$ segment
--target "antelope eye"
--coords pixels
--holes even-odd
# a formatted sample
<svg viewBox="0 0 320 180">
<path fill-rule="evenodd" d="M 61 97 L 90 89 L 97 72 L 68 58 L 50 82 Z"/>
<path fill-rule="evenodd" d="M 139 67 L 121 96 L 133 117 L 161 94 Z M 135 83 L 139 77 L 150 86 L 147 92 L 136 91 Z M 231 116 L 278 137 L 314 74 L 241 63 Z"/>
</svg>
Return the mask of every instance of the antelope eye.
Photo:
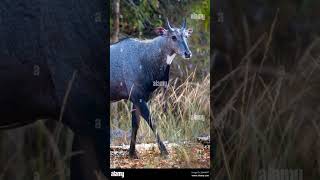
<svg viewBox="0 0 320 180">
<path fill-rule="evenodd" d="M 176 41 L 177 39 L 177 37 L 176 36 L 172 36 L 172 40 Z"/>
</svg>

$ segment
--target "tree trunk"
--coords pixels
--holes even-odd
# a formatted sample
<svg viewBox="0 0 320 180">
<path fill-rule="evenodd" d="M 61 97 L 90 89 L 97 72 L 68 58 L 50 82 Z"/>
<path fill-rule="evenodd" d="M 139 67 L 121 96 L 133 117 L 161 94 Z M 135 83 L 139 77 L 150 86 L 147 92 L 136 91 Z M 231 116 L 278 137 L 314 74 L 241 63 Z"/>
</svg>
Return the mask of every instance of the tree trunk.
<svg viewBox="0 0 320 180">
<path fill-rule="evenodd" d="M 112 42 L 116 42 L 118 41 L 119 33 L 119 27 L 120 21 L 119 23 L 120 15 L 120 0 L 114 0 L 113 7 L 113 28 L 112 39 L 111 37 Z"/>
</svg>

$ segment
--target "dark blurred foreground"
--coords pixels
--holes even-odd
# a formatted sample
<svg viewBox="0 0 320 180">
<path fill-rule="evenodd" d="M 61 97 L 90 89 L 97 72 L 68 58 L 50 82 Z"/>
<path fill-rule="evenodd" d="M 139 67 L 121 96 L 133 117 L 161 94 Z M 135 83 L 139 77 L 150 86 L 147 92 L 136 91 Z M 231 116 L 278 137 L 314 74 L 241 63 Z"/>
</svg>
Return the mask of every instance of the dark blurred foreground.
<svg viewBox="0 0 320 180">
<path fill-rule="evenodd" d="M 244 0 L 239 1 L 229 0 L 214 1 L 214 10 L 216 15 L 214 23 L 214 48 L 212 56 L 213 84 L 212 84 L 214 101 L 213 106 L 214 114 L 215 140 L 217 148 L 217 154 L 214 162 L 216 179 L 262 179 L 267 178 L 268 170 L 293 172 L 297 171 L 307 180 L 320 179 L 320 142 L 319 138 L 320 132 L 320 69 L 320 2 L 315 0 L 294 1 L 284 0 L 280 1 Z"/>
</svg>

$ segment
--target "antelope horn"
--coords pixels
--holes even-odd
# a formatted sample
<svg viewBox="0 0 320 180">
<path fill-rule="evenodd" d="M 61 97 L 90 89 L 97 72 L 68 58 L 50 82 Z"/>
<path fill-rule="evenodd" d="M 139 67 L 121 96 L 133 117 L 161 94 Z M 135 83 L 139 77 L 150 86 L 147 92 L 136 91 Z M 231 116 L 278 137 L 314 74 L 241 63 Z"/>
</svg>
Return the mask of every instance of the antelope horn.
<svg viewBox="0 0 320 180">
<path fill-rule="evenodd" d="M 183 21 L 182 25 L 182 29 L 186 29 L 186 18 L 184 18 Z"/>
<path fill-rule="evenodd" d="M 170 29 L 168 30 L 172 32 L 173 31 L 174 31 L 172 27 L 170 25 L 168 18 L 166 19 L 167 25 L 167 27 Z"/>
</svg>

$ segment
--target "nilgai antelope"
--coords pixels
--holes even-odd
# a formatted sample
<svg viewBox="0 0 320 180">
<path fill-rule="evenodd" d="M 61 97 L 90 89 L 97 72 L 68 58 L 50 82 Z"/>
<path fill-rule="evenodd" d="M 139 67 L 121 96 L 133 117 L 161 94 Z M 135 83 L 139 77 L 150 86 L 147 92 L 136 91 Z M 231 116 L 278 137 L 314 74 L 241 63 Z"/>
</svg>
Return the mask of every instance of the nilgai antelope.
<svg viewBox="0 0 320 180">
<path fill-rule="evenodd" d="M 108 84 L 106 42 L 107 25 L 103 20 L 103 15 L 106 11 L 105 1 L 99 0 L 80 0 L 76 1 L 64 0 L 45 1 L 31 0 L 19 0 L 11 1 L 5 0 L 0 2 L 0 129 L 8 129 L 25 125 L 40 119 L 49 119 L 60 120 L 74 132 L 72 150 L 80 153 L 71 157 L 70 168 L 70 175 L 72 180 L 95 180 L 97 172 L 103 172 L 106 177 L 107 163 L 107 149 L 109 141 L 108 134 L 108 119 L 107 110 L 108 94 L 107 90 Z M 59 171 L 56 173 L 64 173 Z"/>
<path fill-rule="evenodd" d="M 149 101 L 151 93 L 161 84 L 167 84 L 169 77 L 169 68 L 175 56 L 178 55 L 186 59 L 191 58 L 192 54 L 188 46 L 187 39 L 192 34 L 192 29 L 186 29 L 186 20 L 184 19 L 181 28 L 172 28 L 167 18 L 167 29 L 160 27 L 155 29 L 158 36 L 153 39 L 147 40 L 142 40 L 131 38 L 124 39 L 110 46 L 110 100 L 113 102 L 124 99 L 129 100 L 133 103 L 132 110 L 132 132 L 129 153 L 129 157 L 136 158 L 138 157 L 135 149 L 136 137 L 139 126 L 139 121 L 140 115 L 145 119 L 149 126 L 155 134 L 161 155 L 167 155 L 168 153 L 156 130 L 156 126 L 151 117 L 147 102 Z M 159 82 L 166 82 L 164 83 L 157 83 Z"/>
</svg>

